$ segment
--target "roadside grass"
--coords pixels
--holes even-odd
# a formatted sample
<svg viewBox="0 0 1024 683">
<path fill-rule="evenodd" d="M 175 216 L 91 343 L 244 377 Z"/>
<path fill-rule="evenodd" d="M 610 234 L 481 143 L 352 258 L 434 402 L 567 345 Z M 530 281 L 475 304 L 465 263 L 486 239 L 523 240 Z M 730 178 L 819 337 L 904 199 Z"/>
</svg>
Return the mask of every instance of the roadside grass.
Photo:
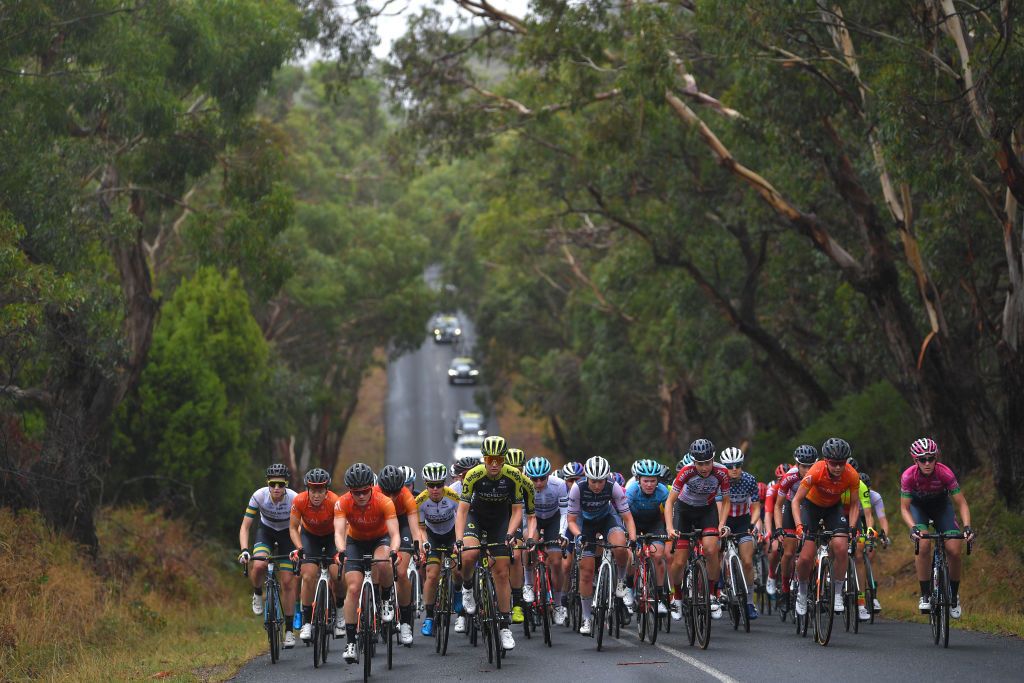
<svg viewBox="0 0 1024 683">
<path fill-rule="evenodd" d="M 197 539 L 183 522 L 168 519 L 160 513 L 134 507 L 102 510 L 98 522 L 100 553 L 95 559 L 48 528 L 36 513 L 0 508 L 0 660 L 0 679 L 14 681 L 95 681 L 157 679 L 180 681 L 216 681 L 225 679 L 263 648 L 262 632 L 248 610 L 248 593 L 229 558 L 230 550 Z"/>
<path fill-rule="evenodd" d="M 355 462 L 365 462 L 375 470 L 382 468 L 386 457 L 385 430 L 385 408 L 388 390 L 386 356 L 380 349 L 375 355 L 376 363 L 368 375 L 364 378 L 359 390 L 358 403 L 342 441 L 338 463 L 332 476 L 334 481 L 339 483 L 335 488 L 340 489 L 346 469 Z"/>
</svg>

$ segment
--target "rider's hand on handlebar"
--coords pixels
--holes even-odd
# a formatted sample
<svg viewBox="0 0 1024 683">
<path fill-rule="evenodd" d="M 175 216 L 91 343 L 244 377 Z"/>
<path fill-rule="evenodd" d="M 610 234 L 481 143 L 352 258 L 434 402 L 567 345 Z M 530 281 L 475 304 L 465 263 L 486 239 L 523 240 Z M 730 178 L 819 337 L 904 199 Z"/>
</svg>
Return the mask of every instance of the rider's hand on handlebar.
<svg viewBox="0 0 1024 683">
<path fill-rule="evenodd" d="M 251 554 L 247 549 L 243 549 L 240 553 L 238 557 L 238 562 L 243 565 L 248 564 L 251 559 Z"/>
<path fill-rule="evenodd" d="M 972 542 L 975 538 L 975 534 L 973 530 L 970 526 L 965 526 L 963 530 L 965 540 L 968 542 Z"/>
<path fill-rule="evenodd" d="M 803 524 L 797 524 L 796 527 L 796 534 L 799 538 L 800 537 L 804 536 L 805 529 Z"/>
<path fill-rule="evenodd" d="M 719 528 L 719 532 L 722 538 L 728 537 L 731 533 L 731 528 L 727 526 L 723 526 Z"/>
<path fill-rule="evenodd" d="M 302 558 L 303 554 L 303 549 L 293 549 L 289 554 L 289 559 L 294 563 L 298 563 L 301 558 Z"/>
<path fill-rule="evenodd" d="M 920 540 L 921 536 L 927 529 L 927 525 L 918 524 L 913 527 L 910 532 L 912 540 Z"/>
</svg>

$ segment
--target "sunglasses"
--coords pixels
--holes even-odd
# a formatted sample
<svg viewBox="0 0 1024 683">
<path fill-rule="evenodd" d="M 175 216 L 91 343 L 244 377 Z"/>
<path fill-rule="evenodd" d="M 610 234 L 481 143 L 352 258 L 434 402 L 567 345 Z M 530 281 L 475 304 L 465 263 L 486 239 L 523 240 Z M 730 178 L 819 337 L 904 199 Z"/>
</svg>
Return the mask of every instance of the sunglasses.
<svg viewBox="0 0 1024 683">
<path fill-rule="evenodd" d="M 531 477 L 530 479 L 535 482 L 540 481 L 546 481 L 548 478 L 548 476 L 545 476 L 541 477 Z"/>
<path fill-rule="evenodd" d="M 277 481 L 268 481 L 268 487 L 272 489 L 281 488 L 287 488 L 287 482 Z"/>
<path fill-rule="evenodd" d="M 726 468 L 730 470 L 737 470 L 742 468 L 742 465 L 730 464 L 732 465 L 727 465 Z"/>
<path fill-rule="evenodd" d="M 916 460 L 918 463 L 929 463 L 934 462 L 938 459 L 936 456 L 917 457 Z"/>
<path fill-rule="evenodd" d="M 350 492 L 355 496 L 361 496 L 370 494 L 372 490 L 372 487 L 362 489 L 354 490 Z"/>
<path fill-rule="evenodd" d="M 431 483 L 429 482 L 425 484 L 428 489 L 436 489 L 443 488 L 444 486 L 444 482 Z"/>
</svg>

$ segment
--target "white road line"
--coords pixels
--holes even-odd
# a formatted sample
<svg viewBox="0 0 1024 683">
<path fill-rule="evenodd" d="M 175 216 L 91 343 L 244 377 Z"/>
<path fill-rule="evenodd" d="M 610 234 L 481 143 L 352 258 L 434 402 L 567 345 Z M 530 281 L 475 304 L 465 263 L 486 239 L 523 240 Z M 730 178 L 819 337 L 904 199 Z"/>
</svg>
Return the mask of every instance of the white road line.
<svg viewBox="0 0 1024 683">
<path fill-rule="evenodd" d="M 659 643 L 657 643 L 653 646 L 683 661 L 723 683 L 740 683 L 735 679 L 713 667 L 704 663 L 699 660 L 676 649 Z M 625 633 L 625 635 L 638 639 L 637 635 L 630 633 Z M 620 636 L 619 640 L 625 644 L 632 644 L 624 642 Z"/>
</svg>

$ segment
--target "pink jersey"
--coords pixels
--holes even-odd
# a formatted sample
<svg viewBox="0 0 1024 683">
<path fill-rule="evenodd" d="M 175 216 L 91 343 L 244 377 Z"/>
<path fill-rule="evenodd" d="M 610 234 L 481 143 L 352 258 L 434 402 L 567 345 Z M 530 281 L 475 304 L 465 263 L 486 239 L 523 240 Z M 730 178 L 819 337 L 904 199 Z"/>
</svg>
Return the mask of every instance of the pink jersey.
<svg viewBox="0 0 1024 683">
<path fill-rule="evenodd" d="M 792 501 L 802 477 L 799 472 L 798 468 L 794 466 L 780 479 L 776 489 L 776 500 L 783 499 L 787 501 Z"/>
<path fill-rule="evenodd" d="M 924 475 L 916 463 L 904 471 L 900 479 L 901 498 L 933 499 L 959 493 L 960 487 L 956 477 L 950 468 L 941 463 L 936 463 L 933 473 L 929 476 Z"/>
<path fill-rule="evenodd" d="M 700 476 L 695 465 L 689 465 L 682 468 L 673 483 L 672 488 L 678 495 L 679 502 L 693 506 L 700 507 L 712 504 L 719 492 L 723 494 L 729 494 L 730 482 L 727 469 L 719 463 L 714 463 L 713 468 L 707 477 Z"/>
</svg>

